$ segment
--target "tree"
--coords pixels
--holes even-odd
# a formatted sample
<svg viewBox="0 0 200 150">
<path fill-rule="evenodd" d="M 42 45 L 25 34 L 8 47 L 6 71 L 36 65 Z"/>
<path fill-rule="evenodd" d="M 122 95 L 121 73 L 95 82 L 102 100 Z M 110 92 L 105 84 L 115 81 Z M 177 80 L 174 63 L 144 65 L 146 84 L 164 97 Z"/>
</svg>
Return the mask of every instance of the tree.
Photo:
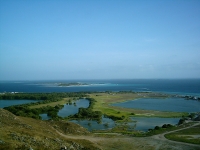
<svg viewBox="0 0 200 150">
<path fill-rule="evenodd" d="M 154 126 L 156 127 L 153 129 L 158 130 L 161 128 L 159 126 Z"/>
<path fill-rule="evenodd" d="M 184 123 L 186 121 L 184 119 L 180 119 L 178 123 L 178 125 L 180 125 Z"/>
<path fill-rule="evenodd" d="M 191 113 L 188 117 L 191 117 L 189 118 L 194 119 L 196 114 L 195 113 Z"/>
</svg>

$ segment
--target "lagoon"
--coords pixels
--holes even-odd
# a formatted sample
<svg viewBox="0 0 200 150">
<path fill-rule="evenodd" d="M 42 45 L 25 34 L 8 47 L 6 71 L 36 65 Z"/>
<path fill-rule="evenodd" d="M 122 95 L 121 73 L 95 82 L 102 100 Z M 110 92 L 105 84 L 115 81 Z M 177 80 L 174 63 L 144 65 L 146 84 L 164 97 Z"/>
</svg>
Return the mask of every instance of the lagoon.
<svg viewBox="0 0 200 150">
<path fill-rule="evenodd" d="M 63 108 L 60 110 L 59 109 L 58 116 L 65 118 L 63 117 L 68 117 L 69 115 L 73 115 L 77 113 L 78 113 L 79 109 L 79 108 L 83 107 L 81 108 L 85 108 L 89 107 L 89 101 L 86 99 L 81 99 L 74 101 L 70 104 L 65 104 Z M 42 118 L 42 120 L 48 120 L 52 118 L 50 117 L 46 114 L 40 114 L 40 115 Z"/>
<path fill-rule="evenodd" d="M 200 110 L 200 102 L 195 100 L 186 100 L 183 98 L 168 98 L 164 99 L 152 98 L 142 98 L 137 100 L 127 101 L 125 102 L 112 104 L 112 106 L 116 106 L 120 107 L 138 109 L 150 110 L 163 111 L 182 112 L 199 112 Z"/>
<path fill-rule="evenodd" d="M 48 120 L 52 118 L 46 114 L 40 114 L 40 116 L 42 119 L 43 120 Z"/>
<path fill-rule="evenodd" d="M 161 118 L 153 117 L 149 118 L 143 117 L 131 117 L 131 120 L 135 122 L 128 123 L 130 124 L 127 125 L 134 126 L 134 129 L 137 130 L 144 131 L 148 131 L 148 129 L 153 129 L 156 127 L 154 126 L 158 126 L 162 127 L 162 125 L 167 124 L 175 125 L 178 124 L 178 123 L 180 119 L 181 118 Z"/>
<path fill-rule="evenodd" d="M 63 108 L 60 110 L 59 109 L 58 116 L 62 117 L 66 117 L 70 115 L 74 115 L 74 114 L 78 113 L 79 108 L 85 108 L 89 107 L 89 101 L 86 99 L 78 99 L 80 100 L 72 101 L 74 102 L 70 105 L 71 104 L 65 104 Z"/>
<path fill-rule="evenodd" d="M 148 131 L 148 129 L 153 128 L 156 126 L 161 126 L 164 124 L 172 124 L 174 125 L 178 123 L 179 119 L 180 118 L 147 118 L 131 117 L 131 119 L 133 122 L 126 124 L 132 128 L 134 127 L 135 130 Z M 92 120 L 72 120 L 70 121 L 78 124 L 86 128 L 90 131 L 95 130 L 106 130 L 111 129 L 116 126 L 116 124 L 112 119 L 102 116 L 101 124 L 96 121 Z M 89 107 L 89 101 L 86 99 L 79 99 L 81 100 L 72 101 L 76 103 L 76 105 L 75 106 L 73 102 L 72 105 L 66 104 L 64 106 L 58 113 L 59 116 L 64 117 L 78 113 L 78 109 L 81 107 L 85 108 Z M 37 102 L 36 100 L 0 100 L 0 106 L 1 108 L 13 105 L 24 104 L 26 103 Z M 51 119 L 47 114 L 40 114 L 40 115 L 42 118 L 42 120 L 46 120 Z M 135 101 L 139 101 L 141 100 L 137 100 Z M 189 101 L 184 100 L 187 102 Z"/>
<path fill-rule="evenodd" d="M 0 100 L 0 108 L 9 107 L 7 106 L 17 105 L 30 103 L 39 102 L 36 100 Z"/>
<path fill-rule="evenodd" d="M 145 132 L 149 130 L 147 129 L 154 129 L 156 125 L 162 127 L 162 125 L 167 124 L 175 125 L 179 123 L 180 118 L 163 118 L 153 117 L 149 118 L 143 117 L 131 117 L 132 122 L 127 123 L 126 126 L 131 130 L 136 130 L 143 131 Z M 90 120 L 71 120 L 71 122 L 78 124 L 86 128 L 90 131 L 95 130 L 106 130 L 114 128 L 117 124 L 120 125 L 120 123 L 118 123 L 116 124 L 113 120 L 109 118 L 104 118 L 106 117 L 102 116 L 102 120 L 101 123 L 96 122 L 98 121 Z"/>
<path fill-rule="evenodd" d="M 115 123 L 112 119 L 104 117 L 103 115 L 102 118 L 102 119 L 100 123 L 96 121 L 92 120 L 73 120 L 69 121 L 80 125 L 85 128 L 86 128 L 90 131 L 95 130 L 104 130 L 113 129 L 111 128 L 115 127 Z"/>
</svg>

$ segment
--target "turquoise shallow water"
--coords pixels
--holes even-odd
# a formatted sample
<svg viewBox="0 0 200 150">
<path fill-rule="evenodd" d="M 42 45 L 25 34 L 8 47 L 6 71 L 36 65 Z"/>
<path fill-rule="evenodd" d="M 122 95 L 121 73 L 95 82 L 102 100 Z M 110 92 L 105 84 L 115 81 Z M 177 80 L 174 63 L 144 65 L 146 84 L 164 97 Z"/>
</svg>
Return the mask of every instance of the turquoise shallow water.
<svg viewBox="0 0 200 150">
<path fill-rule="evenodd" d="M 30 93 L 37 92 L 70 92 L 91 91 L 144 91 L 161 92 L 175 94 L 188 95 L 199 96 L 200 98 L 200 79 L 124 79 L 120 80 L 52 80 L 46 81 L 48 80 L 38 81 L 0 81 L 0 93 L 7 92 L 32 92 Z M 90 84 L 87 86 L 80 86 L 62 87 L 58 86 L 58 83 L 71 83 L 74 82 L 78 82 Z"/>
</svg>

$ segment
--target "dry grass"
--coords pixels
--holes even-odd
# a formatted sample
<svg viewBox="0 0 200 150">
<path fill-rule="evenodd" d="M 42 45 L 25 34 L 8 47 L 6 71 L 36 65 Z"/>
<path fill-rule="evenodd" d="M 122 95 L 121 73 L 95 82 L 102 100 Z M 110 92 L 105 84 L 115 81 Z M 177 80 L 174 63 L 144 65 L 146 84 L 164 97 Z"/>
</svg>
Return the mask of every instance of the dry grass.
<svg viewBox="0 0 200 150">
<path fill-rule="evenodd" d="M 56 129 L 56 128 L 61 132 L 65 133 L 66 134 L 69 132 L 75 134 L 78 132 L 80 134 L 84 134 L 88 133 L 87 130 L 77 125 L 72 123 L 62 122 L 56 122 L 54 123 L 47 121 L 36 120 L 34 119 L 22 117 L 18 117 L 3 109 L 0 109 L 0 135 L 1 133 L 0 140 L 0 149 L 8 149 L 10 150 L 19 148 L 20 149 L 29 149 L 30 145 L 34 150 L 37 149 L 60 149 L 61 146 L 64 145 L 68 147 L 72 147 L 72 146 L 76 149 L 83 147 L 90 149 L 91 148 L 97 149 L 94 145 L 94 144 L 87 140 L 81 139 L 83 140 L 77 139 L 69 139 L 65 138 L 59 134 L 58 133 Z"/>
</svg>

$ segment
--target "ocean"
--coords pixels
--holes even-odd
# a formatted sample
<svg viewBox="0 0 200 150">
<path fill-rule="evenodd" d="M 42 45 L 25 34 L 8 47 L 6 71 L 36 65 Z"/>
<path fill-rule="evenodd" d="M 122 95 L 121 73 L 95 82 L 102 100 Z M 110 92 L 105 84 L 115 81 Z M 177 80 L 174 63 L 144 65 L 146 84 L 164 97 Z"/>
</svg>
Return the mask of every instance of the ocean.
<svg viewBox="0 0 200 150">
<path fill-rule="evenodd" d="M 51 92 L 92 92 L 96 91 L 100 92 L 107 91 L 131 91 L 140 92 L 138 91 L 147 92 L 159 92 L 171 94 L 186 95 L 188 95 L 200 97 L 200 79 L 121 79 L 119 80 L 53 80 L 23 81 L 0 81 L 0 93 L 9 92 L 22 92 L 35 93 L 42 92 L 46 93 Z M 75 82 L 86 83 L 89 85 L 73 86 L 59 86 L 60 83 L 74 83 Z"/>
</svg>

